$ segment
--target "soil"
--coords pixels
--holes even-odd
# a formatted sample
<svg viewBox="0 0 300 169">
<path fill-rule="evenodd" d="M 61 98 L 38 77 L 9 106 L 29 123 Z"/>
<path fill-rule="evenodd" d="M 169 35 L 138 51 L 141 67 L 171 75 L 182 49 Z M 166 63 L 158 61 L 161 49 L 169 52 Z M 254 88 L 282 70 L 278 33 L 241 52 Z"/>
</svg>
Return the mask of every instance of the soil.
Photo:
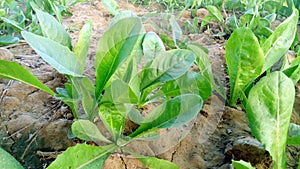
<svg viewBox="0 0 300 169">
<path fill-rule="evenodd" d="M 183 169 L 225 169 L 230 168 L 231 159 L 249 161 L 258 168 L 269 168 L 271 161 L 269 154 L 263 150 L 262 145 L 252 136 L 245 113 L 240 107 L 232 108 L 225 106 L 225 101 L 214 93 L 205 104 L 195 120 L 180 128 L 163 131 L 163 136 L 158 142 L 143 142 L 133 143 L 127 146 L 142 154 L 154 156 L 174 162 Z M 0 140 L 0 146 L 17 158 L 25 168 L 45 168 L 63 151 L 68 147 L 76 144 L 76 140 L 68 138 L 68 133 L 73 120 L 71 112 L 63 103 L 44 92 L 19 82 L 8 80 L 0 79 Z M 93 65 L 97 47 L 97 42 L 108 28 L 112 17 L 105 9 L 100 1 L 96 1 L 77 4 L 71 8 L 73 16 L 64 18 L 63 26 L 70 29 L 74 44 L 79 34 L 75 29 L 80 29 L 84 22 L 93 20 L 93 34 L 85 74 L 94 80 L 94 70 Z M 43 82 L 53 90 L 57 87 L 62 87 L 66 80 L 64 76 L 58 73 L 46 63 L 24 42 L 0 48 L 0 59 L 11 60 L 16 62 L 27 68 Z M 199 43 L 208 49 L 215 77 L 220 79 L 224 86 L 228 85 L 225 61 L 225 39 L 215 37 L 208 33 L 201 33 L 197 34 L 187 33 L 183 38 L 189 38 L 191 42 Z M 161 12 L 165 9 L 161 5 L 137 6 L 119 0 L 120 11 L 130 10 L 139 16 L 147 16 L 144 23 L 164 23 L 160 13 L 150 16 L 155 11 Z M 105 164 L 105 169 L 132 169 L 145 168 L 138 160 L 119 153 L 115 153 L 109 157 Z M 298 165 L 298 160 L 300 156 L 300 149 L 292 146 L 287 146 L 288 168 L 295 169 Z M 300 124 L 300 83 L 296 87 L 297 92 L 292 119 L 293 123 Z M 178 21 L 181 23 L 191 18 L 186 14 Z M 204 16 L 206 11 L 199 11 L 199 18 Z M 160 31 L 148 25 L 148 30 Z"/>
</svg>

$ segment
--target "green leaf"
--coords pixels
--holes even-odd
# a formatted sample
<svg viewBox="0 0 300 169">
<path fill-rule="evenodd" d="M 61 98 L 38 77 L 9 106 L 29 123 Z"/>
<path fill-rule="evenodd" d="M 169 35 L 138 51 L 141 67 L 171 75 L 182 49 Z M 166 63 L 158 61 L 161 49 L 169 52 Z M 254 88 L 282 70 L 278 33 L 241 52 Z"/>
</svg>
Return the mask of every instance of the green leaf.
<svg viewBox="0 0 300 169">
<path fill-rule="evenodd" d="M 101 119 L 111 134 L 115 142 L 123 132 L 126 120 L 126 113 L 125 115 L 126 111 L 127 113 L 126 106 L 122 105 L 114 105 L 110 103 L 111 104 L 104 104 L 102 103 L 99 108 L 99 114 Z"/>
<path fill-rule="evenodd" d="M 110 14 L 115 15 L 119 13 L 118 11 L 119 7 L 116 1 L 114 0 L 103 0 L 100 2 L 102 2 L 104 6 L 108 11 Z"/>
<path fill-rule="evenodd" d="M 142 90 L 156 83 L 168 81 L 176 79 L 183 75 L 190 68 L 193 63 L 195 59 L 195 54 L 188 50 L 176 49 L 175 50 L 165 51 L 167 52 L 162 52 L 156 57 L 154 59 L 150 66 L 146 69 L 143 69 L 141 77 L 141 90 Z"/>
<path fill-rule="evenodd" d="M 162 41 L 156 33 L 152 32 L 148 32 L 145 36 L 142 44 L 143 48 L 143 52 L 147 62 L 149 62 L 153 60 L 160 52 L 164 52 L 165 50 L 165 49 L 164 45 Z"/>
<path fill-rule="evenodd" d="M 123 19 L 133 17 L 138 17 L 131 11 L 122 11 L 118 13 L 112 18 L 110 25 L 111 28 L 114 24 Z"/>
<path fill-rule="evenodd" d="M 219 23 L 223 23 L 224 21 L 223 17 L 219 9 L 214 6 L 210 5 L 207 5 L 206 7 L 209 12 L 209 14 L 213 16 L 213 18 L 215 18 Z"/>
<path fill-rule="evenodd" d="M 188 71 L 188 72 L 179 78 L 175 80 L 166 82 L 161 89 L 168 98 L 177 96 L 181 94 L 197 94 L 201 96 L 203 100 L 206 100 L 211 95 L 212 91 L 212 89 L 210 83 L 206 78 L 199 74 L 195 72 Z"/>
<path fill-rule="evenodd" d="M 150 169 L 180 169 L 180 167 L 173 163 L 166 160 L 160 159 L 153 157 L 138 157 L 138 158 L 144 165 Z"/>
<path fill-rule="evenodd" d="M 194 119 L 200 110 L 201 110 L 203 102 L 200 96 L 199 95 L 191 94 L 185 94 L 176 97 L 170 100 L 169 100 L 158 106 L 146 117 L 145 118 L 143 122 L 137 130 L 129 136 L 133 137 L 137 136 L 146 132 L 146 133 L 150 131 L 159 129 L 160 128 L 168 128 L 177 127 L 187 123 L 193 119 L 193 117 Z"/>
<path fill-rule="evenodd" d="M 75 56 L 76 56 L 78 61 L 79 61 L 80 65 L 81 72 L 85 71 L 84 70 L 85 62 L 86 62 L 86 58 L 88 54 L 88 50 L 90 45 L 90 41 L 92 33 L 92 22 L 90 21 L 84 25 L 79 34 L 78 40 L 75 46 L 74 50 Z"/>
<path fill-rule="evenodd" d="M 287 144 L 296 146 L 300 146 L 300 126 L 296 124 L 292 123 L 290 123 L 289 128 L 287 143 Z"/>
<path fill-rule="evenodd" d="M 255 169 L 255 167 L 251 167 L 253 166 L 248 162 L 246 162 L 242 160 L 238 161 L 232 160 L 232 163 L 235 168 L 236 169 Z"/>
<path fill-rule="evenodd" d="M 56 158 L 56 160 L 46 169 L 67 169 L 65 168 L 72 169 L 86 169 L 97 168 L 101 169 L 104 165 L 105 160 L 109 157 L 109 155 L 117 148 L 113 145 L 103 146 L 94 146 L 88 145 L 84 143 L 85 144 L 78 144 L 74 147 L 70 147 L 64 152 Z"/>
<path fill-rule="evenodd" d="M 0 168 L 3 169 L 7 168 L 12 169 L 24 169 L 18 161 L 12 156 L 1 148 L 0 149 Z"/>
<path fill-rule="evenodd" d="M 229 103 L 231 107 L 234 105 L 247 85 L 261 74 L 264 63 L 264 59 L 263 52 L 256 37 L 249 28 L 237 28 L 230 37 L 226 45 L 226 62 L 228 67 L 228 71 L 230 79 L 230 99 Z"/>
<path fill-rule="evenodd" d="M 60 73 L 69 75 L 74 76 L 82 77 L 80 67 L 80 65 L 74 54 L 65 46 L 63 46 L 57 42 L 54 41 L 50 39 L 36 35 L 32 33 L 24 31 L 22 31 L 22 35 L 26 41 L 43 59 L 53 67 Z"/>
<path fill-rule="evenodd" d="M 196 54 L 196 63 L 199 69 L 200 69 L 200 73 L 212 83 L 214 83 L 214 79 L 212 70 L 212 66 L 210 60 L 208 56 L 208 51 L 206 51 L 207 49 L 198 44 L 194 44 L 196 43 L 192 44 L 188 44 L 187 48 Z"/>
<path fill-rule="evenodd" d="M 17 43 L 19 42 L 19 38 L 17 37 L 6 35 L 8 36 L 0 36 L 0 46 L 8 45 L 12 44 Z"/>
<path fill-rule="evenodd" d="M 78 120 L 74 122 L 71 127 L 72 128 L 72 132 L 76 137 L 85 141 L 93 141 L 97 143 L 102 142 L 111 143 L 111 141 L 110 141 L 102 135 L 98 128 L 95 124 L 88 120 Z"/>
<path fill-rule="evenodd" d="M 93 82 L 87 77 L 80 78 L 76 77 L 72 78 L 71 79 L 72 84 L 75 89 L 76 93 L 73 94 L 78 95 L 76 98 L 82 98 L 82 104 L 85 111 L 89 119 L 93 119 L 95 109 L 96 105 L 95 90 L 95 88 Z"/>
<path fill-rule="evenodd" d="M 107 102 L 115 104 L 132 103 L 137 103 L 138 101 L 138 97 L 133 91 L 130 86 L 121 80 L 117 79 L 113 81 L 110 87 L 108 87 L 101 101 L 102 102 L 104 103 Z"/>
<path fill-rule="evenodd" d="M 295 95 L 295 91 L 293 82 L 285 75 L 281 72 L 273 72 L 260 80 L 251 90 L 249 94 L 246 110 L 252 133 L 262 144 L 264 144 L 265 148 L 270 154 L 275 162 L 275 168 L 286 168 L 285 154 L 286 144 L 290 119 L 294 102 Z"/>
<path fill-rule="evenodd" d="M 13 26 L 15 30 L 16 28 L 18 32 L 21 31 L 25 30 L 24 29 L 22 25 L 19 24 L 21 23 L 19 23 L 14 20 L 12 20 L 7 18 L 1 17 L 0 19 L 9 24 Z"/>
<path fill-rule="evenodd" d="M 4 60 L 0 60 L 0 78 L 5 78 L 19 81 L 27 84 L 42 90 L 52 95 L 56 94 L 54 92 L 40 81 L 26 69 L 18 64 L 17 63 Z"/>
<path fill-rule="evenodd" d="M 178 46 L 178 42 L 179 40 L 182 35 L 182 31 L 178 23 L 177 23 L 174 15 L 172 15 L 169 21 L 172 28 L 172 34 L 173 40 L 175 45 Z"/>
<path fill-rule="evenodd" d="M 69 47 L 67 48 L 72 49 L 71 38 L 64 28 L 54 17 L 49 14 L 35 8 L 34 8 L 42 30 L 45 37 L 47 37 L 52 40 L 57 42 L 64 46 Z"/>
<path fill-rule="evenodd" d="M 272 35 L 262 44 L 262 48 L 265 56 L 265 64 L 263 68 L 263 72 L 270 68 L 274 64 L 285 54 L 290 47 L 294 40 L 295 39 L 290 37 L 295 37 L 297 24 L 298 22 L 298 11 L 299 10 L 295 9 L 290 17 L 289 17 L 277 27 Z"/>
<path fill-rule="evenodd" d="M 126 18 L 121 20 L 112 26 L 102 37 L 99 42 L 98 49 L 96 56 L 95 66 L 96 70 L 96 98 L 99 99 L 100 95 L 106 84 L 114 73 L 126 59 L 130 56 L 133 49 L 137 42 L 139 37 L 142 33 L 142 24 L 139 18 L 133 17 L 131 18 Z"/>
</svg>

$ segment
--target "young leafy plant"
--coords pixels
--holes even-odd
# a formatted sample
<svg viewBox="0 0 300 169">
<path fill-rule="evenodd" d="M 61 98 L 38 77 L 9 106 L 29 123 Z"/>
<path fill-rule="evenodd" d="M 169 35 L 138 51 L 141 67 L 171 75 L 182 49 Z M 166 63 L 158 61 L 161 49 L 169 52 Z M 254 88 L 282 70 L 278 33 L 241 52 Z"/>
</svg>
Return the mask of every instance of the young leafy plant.
<svg viewBox="0 0 300 169">
<path fill-rule="evenodd" d="M 196 60 L 196 56 L 191 50 L 177 49 L 166 51 L 160 38 L 153 32 L 145 34 L 140 18 L 134 16 L 124 17 L 118 15 L 99 41 L 95 62 L 96 76 L 95 84 L 83 74 L 91 35 L 91 22 L 87 22 L 80 31 L 79 38 L 74 48 L 70 42 L 70 36 L 59 23 L 50 15 L 35 8 L 36 13 L 40 23 L 44 37 L 22 30 L 22 35 L 28 44 L 48 63 L 60 73 L 65 74 L 69 81 L 65 84 L 65 88 L 57 88 L 58 95 L 44 85 L 28 71 L 15 63 L 5 61 L 1 61 L 0 77 L 21 81 L 50 93 L 68 105 L 72 110 L 75 120 L 71 128 L 73 135 L 85 141 L 92 141 L 100 146 L 94 146 L 83 143 L 69 148 L 52 163 L 48 168 L 102 168 L 106 159 L 117 150 L 122 149 L 137 158 L 146 166 L 153 168 L 179 168 L 175 164 L 159 159 L 138 155 L 125 146 L 135 140 L 155 140 L 160 138 L 158 130 L 168 128 L 179 127 L 194 119 L 202 107 L 203 99 L 207 99 L 211 93 L 208 77 L 189 70 Z M 125 131 L 128 120 L 139 126 L 131 132 Z M 158 105 L 145 115 L 141 114 L 143 108 L 150 104 Z M 98 125 L 105 126 L 105 131 L 99 130 Z M 97 123 L 96 119 L 100 119 L 101 123 Z M 83 109 L 79 109 L 82 104 Z"/>
</svg>

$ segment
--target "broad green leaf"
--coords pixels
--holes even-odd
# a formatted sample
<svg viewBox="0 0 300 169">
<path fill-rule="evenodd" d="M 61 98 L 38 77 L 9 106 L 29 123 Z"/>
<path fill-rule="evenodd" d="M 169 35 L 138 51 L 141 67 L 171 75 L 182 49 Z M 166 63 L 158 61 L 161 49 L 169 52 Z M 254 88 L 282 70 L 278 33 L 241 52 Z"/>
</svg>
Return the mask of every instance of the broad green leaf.
<svg viewBox="0 0 300 169">
<path fill-rule="evenodd" d="M 293 82 L 295 86 L 300 79 L 300 64 L 295 66 L 289 67 L 289 68 L 284 70 L 283 72 L 293 81 Z"/>
<path fill-rule="evenodd" d="M 114 16 L 116 17 L 113 17 L 111 21 L 110 26 L 111 27 L 116 23 L 121 20 L 127 18 L 134 17 L 138 17 L 131 11 L 123 11 L 118 13 Z"/>
<path fill-rule="evenodd" d="M 126 111 L 126 106 L 122 105 L 114 105 L 110 103 L 105 104 L 103 103 L 102 103 L 99 108 L 99 115 L 104 124 L 111 134 L 115 142 L 123 132 L 126 120 L 126 115 L 127 109 Z"/>
<path fill-rule="evenodd" d="M 108 87 L 101 101 L 101 102 L 105 103 L 109 102 L 110 103 L 116 104 L 131 103 L 137 103 L 138 101 L 138 97 L 133 91 L 130 86 L 121 80 L 117 79 L 113 81 L 110 87 Z"/>
<path fill-rule="evenodd" d="M 210 14 L 211 16 L 212 14 L 213 18 L 215 18 L 219 23 L 223 23 L 224 21 L 223 17 L 219 9 L 214 6 L 210 5 L 207 5 L 206 7 Z"/>
<path fill-rule="evenodd" d="M 195 53 L 196 55 L 196 63 L 199 69 L 200 69 L 200 73 L 212 83 L 214 83 L 213 73 L 212 70 L 212 66 L 210 60 L 208 56 L 208 52 L 205 51 L 205 49 L 208 50 L 198 44 L 193 43 L 195 44 L 188 44 L 188 49 Z"/>
<path fill-rule="evenodd" d="M 295 95 L 295 91 L 293 82 L 285 75 L 281 72 L 273 72 L 260 80 L 250 91 L 246 108 L 247 115 L 252 133 L 262 144 L 264 144 L 265 148 L 270 154 L 275 162 L 275 168 L 286 168 L 285 154 L 286 144 L 289 126 Z"/>
<path fill-rule="evenodd" d="M 57 42 L 47 38 L 39 36 L 29 32 L 23 31 L 22 30 L 22 35 L 26 41 L 36 52 L 38 54 L 48 63 L 53 67 L 60 73 L 69 75 L 74 76 L 82 77 L 80 67 L 80 65 L 75 55 L 70 51 L 68 47 L 64 46 L 63 46 Z"/>
<path fill-rule="evenodd" d="M 201 110 L 203 102 L 200 96 L 192 94 L 185 94 L 173 98 L 173 99 L 169 100 L 158 106 L 147 116 L 145 118 L 143 122 L 137 130 L 129 136 L 134 137 L 144 133 L 145 132 L 154 131 L 160 128 L 168 128 L 177 127 L 182 125 L 185 124 L 193 119 L 198 113 Z"/>
<path fill-rule="evenodd" d="M 175 164 L 171 162 L 166 160 L 160 159 L 153 157 L 141 157 L 139 158 L 138 158 L 144 165 L 150 169 L 180 169 L 180 167 Z"/>
<path fill-rule="evenodd" d="M 80 63 L 80 68 L 82 73 L 84 70 L 85 65 L 86 61 L 86 58 L 88 54 L 88 50 L 90 45 L 90 41 L 92 33 L 92 22 L 90 21 L 84 25 L 79 34 L 78 40 L 75 46 L 74 50 L 75 56 L 76 56 L 79 63 Z"/>
<path fill-rule="evenodd" d="M 17 37 L 6 35 L 8 36 L 0 36 L 0 46 L 8 45 L 12 44 L 17 43 L 19 42 L 19 38 Z"/>
<path fill-rule="evenodd" d="M 9 19 L 7 18 L 1 17 L 0 19 L 7 23 L 8 24 L 12 25 L 13 27 L 17 29 L 18 33 L 19 31 L 23 31 L 24 29 L 22 25 L 19 24 L 21 23 L 19 23 L 14 20 Z"/>
<path fill-rule="evenodd" d="M 93 141 L 97 143 L 102 142 L 111 143 L 111 141 L 110 141 L 102 135 L 98 128 L 95 124 L 88 120 L 77 120 L 71 125 L 72 132 L 76 137 L 85 141 Z"/>
<path fill-rule="evenodd" d="M 253 166 L 248 162 L 246 162 L 242 160 L 238 161 L 232 160 L 232 163 L 235 168 L 236 169 L 255 169 L 255 167 L 251 167 Z"/>
<path fill-rule="evenodd" d="M 18 64 L 17 63 L 4 60 L 0 60 L 0 78 L 5 78 L 19 81 L 27 84 L 42 90 L 52 95 L 56 94 L 49 88 L 45 85 L 36 77 L 32 74 L 26 69 Z"/>
<path fill-rule="evenodd" d="M 177 49 L 169 51 L 165 52 L 161 52 L 157 57 L 156 56 L 150 66 L 142 71 L 141 80 L 141 90 L 142 90 L 156 83 L 160 82 L 164 82 L 176 79 L 183 75 L 190 68 L 193 63 L 195 59 L 195 54 L 188 50 Z"/>
<path fill-rule="evenodd" d="M 56 160 L 46 169 L 67 169 L 65 168 L 72 169 L 86 169 L 97 168 L 101 169 L 104 165 L 105 161 L 113 151 L 117 148 L 113 145 L 103 146 L 94 146 L 88 145 L 85 143 L 81 144 L 77 144 L 75 147 L 70 147 L 64 152 L 56 158 Z"/>
<path fill-rule="evenodd" d="M 93 82 L 87 77 L 80 78 L 76 77 L 72 78 L 71 79 L 72 84 L 75 89 L 76 93 L 73 94 L 79 95 L 77 97 L 77 98 L 80 97 L 82 102 L 83 107 L 89 119 L 93 119 L 95 114 L 94 113 L 96 105 L 95 90 L 95 88 Z"/>
<path fill-rule="evenodd" d="M 133 17 L 131 18 L 126 18 L 121 20 L 115 24 L 106 32 L 104 34 L 100 40 L 98 46 L 98 50 L 96 56 L 95 66 L 96 70 L 96 98 L 99 99 L 100 95 L 106 84 L 114 73 L 125 60 L 130 56 L 133 49 L 136 44 L 141 33 L 142 28 L 142 24 L 139 18 Z"/>
<path fill-rule="evenodd" d="M 18 161 L 12 156 L 4 150 L 1 147 L 0 149 L 0 168 L 3 169 L 7 168 L 8 169 L 24 169 Z"/>
<path fill-rule="evenodd" d="M 182 35 L 182 31 L 178 23 L 177 23 L 174 15 L 172 15 L 169 21 L 172 29 L 172 34 L 173 40 L 175 45 L 178 46 L 178 42 L 180 38 Z"/>
<path fill-rule="evenodd" d="M 110 14 L 115 15 L 119 13 L 118 11 L 119 7 L 116 1 L 114 0 L 103 0 L 100 2 L 102 2 L 104 6 L 108 11 Z"/>
<path fill-rule="evenodd" d="M 143 52 L 147 62 L 149 62 L 153 60 L 158 54 L 159 53 L 165 51 L 165 47 L 162 41 L 156 33 L 152 32 L 148 32 L 145 36 L 142 44 L 143 48 Z"/>
<path fill-rule="evenodd" d="M 35 11 L 40 24 L 42 30 L 45 37 L 46 37 L 61 44 L 62 45 L 67 47 L 70 49 L 72 49 L 71 38 L 62 25 L 52 16 L 51 15 L 40 10 L 35 8 Z"/>
<path fill-rule="evenodd" d="M 197 94 L 201 96 L 203 100 L 206 100 L 211 95 L 212 91 L 212 89 L 210 83 L 206 78 L 199 74 L 195 72 L 193 72 L 189 71 L 179 78 L 175 80 L 166 82 L 161 89 L 168 98 L 177 96 L 181 94 Z"/>
<path fill-rule="evenodd" d="M 234 105 L 247 85 L 261 74 L 264 63 L 264 59 L 263 52 L 257 39 L 249 28 L 237 28 L 230 37 L 226 45 L 226 62 L 228 67 L 228 71 L 230 79 L 230 99 L 229 103 L 232 107 Z"/>
<path fill-rule="evenodd" d="M 290 123 L 289 128 L 287 143 L 287 144 L 291 145 L 300 146 L 300 126 L 296 124 L 292 123 Z"/>
<path fill-rule="evenodd" d="M 265 63 L 263 68 L 263 72 L 267 70 L 268 69 L 280 59 L 286 52 L 290 47 L 294 40 L 295 39 L 290 37 L 295 37 L 296 29 L 298 21 L 298 10 L 296 9 L 295 8 L 291 16 L 289 17 L 277 27 L 272 35 L 262 44 L 262 48 L 265 56 Z"/>
</svg>

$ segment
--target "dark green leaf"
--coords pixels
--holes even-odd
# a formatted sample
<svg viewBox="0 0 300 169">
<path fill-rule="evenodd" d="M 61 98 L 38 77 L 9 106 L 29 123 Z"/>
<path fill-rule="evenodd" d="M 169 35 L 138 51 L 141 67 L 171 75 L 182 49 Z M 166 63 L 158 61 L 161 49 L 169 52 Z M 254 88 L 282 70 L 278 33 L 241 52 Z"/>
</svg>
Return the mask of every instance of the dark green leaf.
<svg viewBox="0 0 300 169">
<path fill-rule="evenodd" d="M 287 143 L 287 144 L 291 145 L 300 146 L 300 126 L 296 124 L 292 123 L 290 123 L 289 128 Z"/>
<path fill-rule="evenodd" d="M 275 162 L 275 168 L 286 168 L 285 153 L 287 137 L 288 133 L 289 123 L 291 117 L 294 101 L 295 95 L 295 91 L 293 82 L 285 75 L 281 72 L 272 72 L 272 73 L 261 79 L 251 90 L 249 94 L 246 110 L 252 133 L 261 143 L 265 145 L 265 149 L 269 152 Z"/>
<path fill-rule="evenodd" d="M 262 44 L 262 48 L 265 56 L 265 63 L 263 68 L 263 72 L 264 71 L 268 69 L 280 59 L 286 52 L 290 47 L 294 40 L 295 39 L 290 37 L 295 37 L 296 29 L 298 21 L 298 10 L 295 9 L 290 17 L 289 17 L 277 27 L 272 35 Z"/>
<path fill-rule="evenodd" d="M 157 107 L 146 117 L 145 118 L 143 122 L 140 126 L 135 132 L 129 136 L 134 137 L 147 132 L 156 130 L 160 128 L 168 128 L 177 127 L 182 125 L 185 124 L 193 119 L 198 113 L 201 110 L 203 102 L 200 96 L 192 94 L 184 94 L 167 101 Z"/>
<path fill-rule="evenodd" d="M 42 58 L 52 66 L 59 72 L 63 74 L 69 74 L 67 75 L 82 77 L 80 67 L 80 65 L 75 55 L 70 51 L 68 47 L 64 46 L 63 46 L 57 42 L 47 38 L 39 36 L 29 32 L 23 31 L 22 30 L 22 35 L 26 41 Z"/>
<path fill-rule="evenodd" d="M 150 66 L 142 71 L 141 80 L 141 90 L 142 90 L 156 83 L 160 82 L 164 82 L 176 79 L 183 75 L 190 68 L 193 63 L 195 59 L 195 55 L 191 51 L 179 49 L 175 49 L 177 50 L 166 51 L 168 52 L 162 52 L 156 57 L 154 59 Z"/>
<path fill-rule="evenodd" d="M 26 69 L 21 66 L 18 64 L 17 63 L 4 60 L 0 60 L 0 77 L 14 80 L 20 81 L 29 85 L 33 86 L 46 92 L 52 95 L 56 94 L 49 88 L 40 81 Z"/>
<path fill-rule="evenodd" d="M 113 145 L 106 146 L 104 147 L 94 146 L 88 145 L 84 143 L 85 144 L 77 144 L 77 145 L 73 147 L 69 147 L 66 151 L 57 157 L 56 160 L 46 169 L 80 169 L 86 169 L 97 168 L 101 169 L 104 165 L 105 160 L 109 157 L 109 155 L 117 148 Z"/>
<path fill-rule="evenodd" d="M 71 129 L 72 127 L 72 132 L 76 137 L 85 141 L 93 141 L 99 144 L 99 142 L 104 142 L 108 143 L 112 142 L 110 141 L 101 134 L 103 133 L 101 133 L 96 125 L 88 120 L 78 120 L 73 123 Z"/>
<path fill-rule="evenodd" d="M 8 45 L 12 44 L 17 43 L 19 42 L 19 38 L 17 37 L 11 36 L 7 35 L 9 36 L 0 36 L 0 46 Z"/>
<path fill-rule="evenodd" d="M 1 148 L 0 149 L 0 168 L 3 169 L 7 168 L 8 169 L 24 169 L 18 161 L 12 156 Z"/>
<path fill-rule="evenodd" d="M 96 56 L 95 66 L 96 70 L 96 96 L 98 100 L 106 84 L 114 73 L 125 60 L 130 56 L 133 49 L 137 42 L 139 37 L 142 33 L 142 24 L 139 18 L 132 17 L 134 18 L 126 18 L 121 20 L 112 26 L 102 37 L 99 42 L 98 49 Z"/>
<path fill-rule="evenodd" d="M 226 45 L 226 62 L 228 67 L 228 71 L 230 78 L 230 100 L 229 104 L 232 106 L 234 105 L 247 85 L 261 74 L 264 63 L 264 59 L 263 52 L 257 39 L 249 28 L 237 28 L 230 37 Z"/>
</svg>

